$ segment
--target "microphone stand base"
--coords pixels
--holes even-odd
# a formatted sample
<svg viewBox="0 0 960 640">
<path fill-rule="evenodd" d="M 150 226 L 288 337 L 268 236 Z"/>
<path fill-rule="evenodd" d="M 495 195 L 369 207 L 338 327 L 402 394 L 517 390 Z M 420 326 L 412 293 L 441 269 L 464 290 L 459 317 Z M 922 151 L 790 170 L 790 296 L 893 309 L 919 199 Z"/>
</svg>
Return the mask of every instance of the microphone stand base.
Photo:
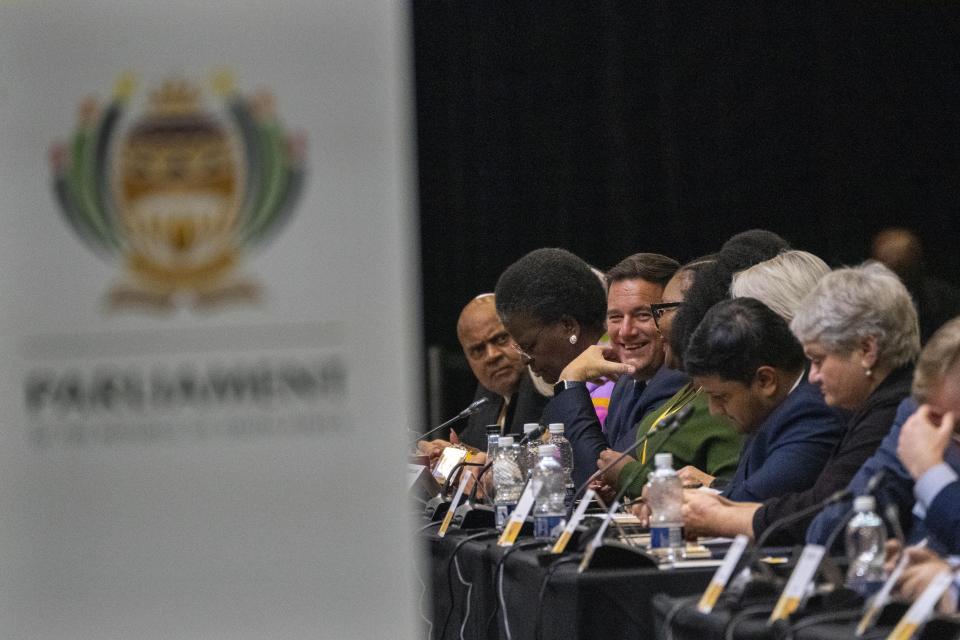
<svg viewBox="0 0 960 640">
<path fill-rule="evenodd" d="M 606 541 L 594 550 L 587 568 L 594 569 L 616 568 L 620 569 L 633 568 L 658 568 L 657 560 L 642 550 L 616 541 Z"/>
<path fill-rule="evenodd" d="M 424 510 L 424 516 L 432 521 L 438 521 L 443 519 L 451 505 L 451 500 L 438 495 L 432 498 L 428 501 Z M 465 497 L 461 499 L 461 503 L 466 499 Z"/>
<path fill-rule="evenodd" d="M 461 529 L 489 529 L 496 527 L 496 514 L 492 507 L 485 505 L 472 504 L 468 501 L 458 507 L 456 510 L 453 521 L 453 525 Z"/>
</svg>

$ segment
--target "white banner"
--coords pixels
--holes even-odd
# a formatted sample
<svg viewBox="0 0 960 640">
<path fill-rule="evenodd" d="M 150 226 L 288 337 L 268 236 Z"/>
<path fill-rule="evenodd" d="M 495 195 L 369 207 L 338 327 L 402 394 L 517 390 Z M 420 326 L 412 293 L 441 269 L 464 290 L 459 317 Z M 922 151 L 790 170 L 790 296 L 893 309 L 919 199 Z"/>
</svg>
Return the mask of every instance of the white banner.
<svg viewBox="0 0 960 640">
<path fill-rule="evenodd" d="M 403 481 L 405 429 L 417 427 L 419 353 L 414 270 L 417 260 L 411 195 L 408 18 L 403 5 L 298 1 L 202 3 L 173 0 L 157 3 L 99 0 L 82 2 L 0 2 L 0 369 L 0 618 L 5 638 L 409 638 L 414 601 Z"/>
</svg>

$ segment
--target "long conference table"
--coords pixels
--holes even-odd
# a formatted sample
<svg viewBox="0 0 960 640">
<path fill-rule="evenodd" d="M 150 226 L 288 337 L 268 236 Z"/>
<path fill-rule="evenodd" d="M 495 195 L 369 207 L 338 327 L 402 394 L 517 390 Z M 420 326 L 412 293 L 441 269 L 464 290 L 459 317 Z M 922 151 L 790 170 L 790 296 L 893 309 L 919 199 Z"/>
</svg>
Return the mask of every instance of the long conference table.
<svg viewBox="0 0 960 640">
<path fill-rule="evenodd" d="M 657 594 L 680 596 L 702 593 L 715 571 L 714 567 L 677 569 L 633 568 L 590 569 L 578 574 L 579 554 L 569 553 L 543 565 L 544 542 L 521 537 L 513 547 L 497 547 L 496 532 L 450 529 L 445 537 L 438 537 L 434 527 L 419 534 L 425 558 L 422 580 L 432 589 L 432 612 L 422 612 L 432 623 L 433 639 L 586 639 L 632 640 L 655 637 L 652 598 Z"/>
<path fill-rule="evenodd" d="M 424 590 L 420 614 L 433 640 L 461 639 L 465 640 L 638 639 L 702 640 L 732 638 L 739 640 L 775 640 L 788 637 L 800 640 L 837 640 L 851 638 L 859 616 L 856 608 L 808 612 L 772 627 L 766 623 L 774 600 L 770 598 L 732 608 L 720 604 L 712 614 L 700 614 L 694 606 L 715 572 L 715 566 L 674 568 L 591 568 L 578 573 L 580 553 L 568 553 L 558 557 L 545 553 L 546 543 L 522 535 L 512 547 L 498 547 L 496 530 L 449 530 L 444 538 L 437 535 L 437 527 L 424 524 L 418 536 L 423 558 L 420 569 Z M 916 638 L 960 638 L 960 623 L 936 618 Z M 890 605 L 882 621 L 865 638 L 887 638 L 906 606 Z"/>
</svg>

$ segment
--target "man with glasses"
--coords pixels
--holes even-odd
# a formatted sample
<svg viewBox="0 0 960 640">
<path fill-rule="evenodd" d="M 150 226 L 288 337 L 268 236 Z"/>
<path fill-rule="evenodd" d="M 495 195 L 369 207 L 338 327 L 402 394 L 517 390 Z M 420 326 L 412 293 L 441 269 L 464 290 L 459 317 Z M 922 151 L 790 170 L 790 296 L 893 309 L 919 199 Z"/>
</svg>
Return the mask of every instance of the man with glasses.
<svg viewBox="0 0 960 640">
<path fill-rule="evenodd" d="M 633 454 L 624 457 L 612 448 L 601 452 L 597 466 L 606 469 L 603 475 L 603 483 L 613 489 L 623 488 L 631 497 L 640 495 L 653 465 L 654 454 L 667 451 L 673 455 L 675 467 L 682 468 L 681 472 L 695 468 L 705 470 L 711 479 L 731 475 L 736 468 L 742 444 L 742 437 L 728 420 L 710 415 L 705 400 L 699 389 L 688 381 L 675 394 L 644 415 L 634 429 L 636 439 L 646 439 Z M 649 305 L 650 314 L 664 345 L 664 359 L 659 372 L 653 377 L 669 375 L 676 379 L 683 365 L 670 348 L 670 336 L 676 311 L 681 308 L 687 289 L 691 286 L 697 270 L 708 263 L 701 258 L 681 267 L 669 280 L 663 290 L 662 301 Z M 681 411 L 687 411 L 683 429 L 663 431 L 659 426 L 663 420 L 668 420 Z"/>
</svg>

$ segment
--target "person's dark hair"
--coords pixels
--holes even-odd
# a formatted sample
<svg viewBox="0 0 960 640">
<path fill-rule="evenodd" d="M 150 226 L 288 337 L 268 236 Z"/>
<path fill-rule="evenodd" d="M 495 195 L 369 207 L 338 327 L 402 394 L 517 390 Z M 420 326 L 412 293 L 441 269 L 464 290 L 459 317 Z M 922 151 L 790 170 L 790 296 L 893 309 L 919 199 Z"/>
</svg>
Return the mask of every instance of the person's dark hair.
<svg viewBox="0 0 960 640">
<path fill-rule="evenodd" d="M 624 259 L 606 272 L 606 282 L 608 287 L 614 283 L 628 280 L 639 279 L 659 285 L 663 288 L 680 266 L 676 260 L 660 254 L 650 253 L 636 253 Z"/>
<path fill-rule="evenodd" d="M 572 317 L 583 326 L 603 331 L 606 317 L 606 296 L 602 284 L 586 262 L 568 251 L 557 248 L 542 248 L 529 253 L 512 264 L 501 274 L 495 289 L 496 309 L 502 320 L 507 323 L 510 315 L 520 313 L 529 315 L 541 323 L 548 324 L 558 322 L 565 316 Z"/>
<path fill-rule="evenodd" d="M 723 379 L 749 384 L 753 379 L 758 368 L 762 366 L 770 366 L 787 371 L 797 371 L 803 368 L 805 360 L 802 348 L 783 319 L 758 300 L 751 298 L 739 298 L 720 302 L 709 311 L 693 334 L 683 358 L 687 375 L 715 375 Z"/>
<path fill-rule="evenodd" d="M 734 274 L 773 257 L 790 248 L 786 240 L 769 231 L 755 229 L 734 235 L 722 246 L 721 251 L 710 257 L 714 259 L 698 268 L 693 283 L 685 294 L 685 302 L 674 318 L 670 338 L 671 350 L 677 354 L 684 353 L 693 333 L 710 308 L 720 301 L 729 298 L 729 290 Z"/>
<path fill-rule="evenodd" d="M 693 277 L 691 281 L 695 280 L 696 275 L 703 267 L 716 261 L 717 254 L 709 254 L 695 258 L 680 266 L 677 271 L 678 273 L 689 272 L 693 274 Z"/>
<path fill-rule="evenodd" d="M 770 254 L 768 259 L 782 252 L 790 249 L 789 243 L 779 235 L 770 231 L 762 229 L 752 229 L 734 235 L 725 242 L 721 249 L 721 253 L 741 250 L 745 252 L 757 252 Z"/>
</svg>

